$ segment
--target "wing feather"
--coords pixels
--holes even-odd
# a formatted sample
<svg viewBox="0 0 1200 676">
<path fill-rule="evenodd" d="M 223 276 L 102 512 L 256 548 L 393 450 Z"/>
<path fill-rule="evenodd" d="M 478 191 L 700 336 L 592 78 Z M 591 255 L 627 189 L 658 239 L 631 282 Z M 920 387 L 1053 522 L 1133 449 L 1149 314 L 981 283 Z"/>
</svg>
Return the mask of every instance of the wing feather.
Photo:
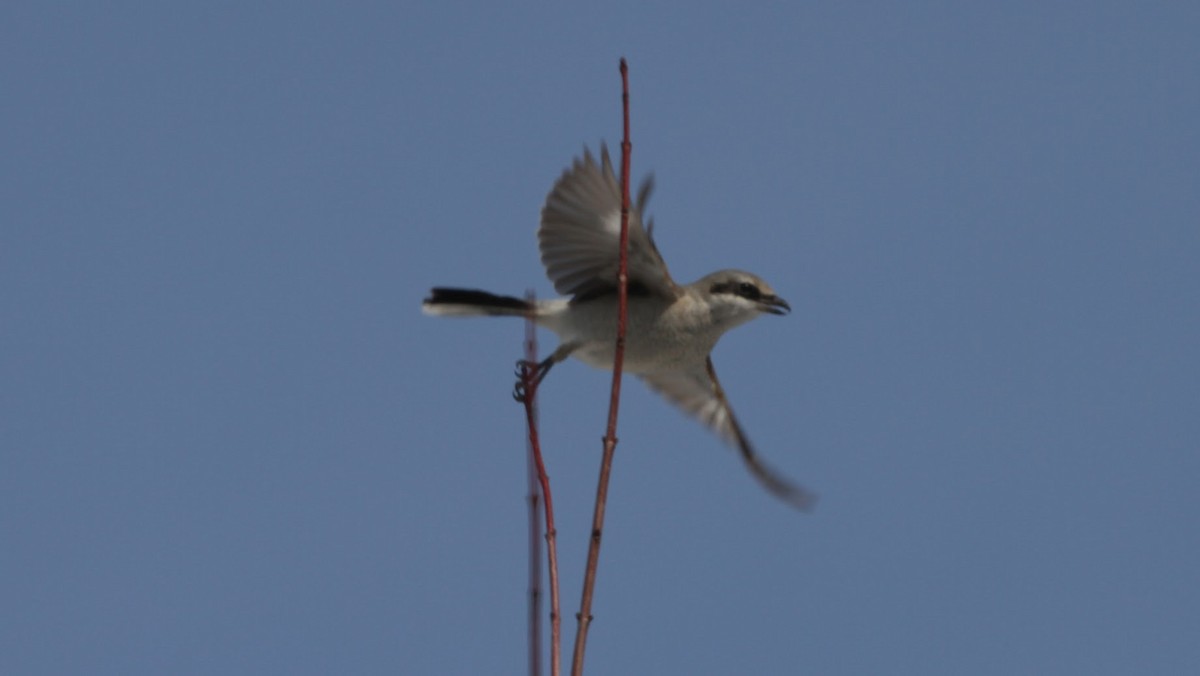
<svg viewBox="0 0 1200 676">
<path fill-rule="evenodd" d="M 617 282 L 621 200 L 621 190 L 606 147 L 602 145 L 599 165 L 587 149 L 558 180 L 547 197 L 542 210 L 538 236 L 542 262 L 557 292 L 568 295 L 584 294 L 614 288 Z M 647 203 L 653 182 L 648 178 L 639 191 L 637 204 L 631 208 L 629 223 L 629 280 L 652 292 L 675 298 L 680 293 L 650 235 L 642 225 L 642 211 Z"/>
<path fill-rule="evenodd" d="M 697 419 L 730 445 L 738 449 L 740 456 L 750 472 L 768 491 L 799 509 L 810 510 L 816 502 L 816 495 L 794 484 L 763 463 L 758 457 L 730 406 L 713 368 L 711 358 L 701 367 L 685 371 L 639 375 L 649 387 L 689 415 Z"/>
</svg>

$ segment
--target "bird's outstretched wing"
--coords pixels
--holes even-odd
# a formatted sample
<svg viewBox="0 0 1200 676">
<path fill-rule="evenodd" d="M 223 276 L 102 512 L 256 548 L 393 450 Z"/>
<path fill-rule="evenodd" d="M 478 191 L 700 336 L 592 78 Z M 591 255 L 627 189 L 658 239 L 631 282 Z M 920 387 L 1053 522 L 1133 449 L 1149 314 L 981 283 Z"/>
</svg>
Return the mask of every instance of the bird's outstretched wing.
<svg viewBox="0 0 1200 676">
<path fill-rule="evenodd" d="M 556 290 L 565 295 L 598 293 L 617 288 L 621 207 L 621 190 L 606 147 L 602 145 L 599 166 L 587 149 L 558 180 L 547 197 L 543 207 L 538 235 L 541 259 Z M 628 272 L 630 286 L 638 285 L 648 292 L 674 298 L 680 293 L 641 218 L 653 185 L 652 178 L 647 178 L 638 192 L 637 203 L 630 211 Z"/>
<path fill-rule="evenodd" d="M 699 420 L 731 445 L 737 448 L 748 469 L 765 488 L 778 497 L 798 508 L 809 511 L 815 503 L 816 496 L 784 478 L 761 462 L 736 418 L 717 379 L 710 356 L 703 366 L 687 371 L 639 375 L 652 389 L 688 414 Z"/>
</svg>

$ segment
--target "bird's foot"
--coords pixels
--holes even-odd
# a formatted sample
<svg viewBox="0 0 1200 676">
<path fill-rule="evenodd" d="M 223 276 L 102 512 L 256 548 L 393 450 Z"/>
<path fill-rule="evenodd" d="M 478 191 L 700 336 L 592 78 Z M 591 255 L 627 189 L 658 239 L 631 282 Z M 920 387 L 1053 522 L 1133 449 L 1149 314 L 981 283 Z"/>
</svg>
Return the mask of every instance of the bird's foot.
<svg viewBox="0 0 1200 676">
<path fill-rule="evenodd" d="M 513 397 L 517 402 L 524 403 L 532 399 L 539 385 L 549 371 L 553 363 L 552 359 L 548 359 L 540 363 L 522 359 L 517 361 L 515 375 L 517 379 L 513 389 Z"/>
</svg>

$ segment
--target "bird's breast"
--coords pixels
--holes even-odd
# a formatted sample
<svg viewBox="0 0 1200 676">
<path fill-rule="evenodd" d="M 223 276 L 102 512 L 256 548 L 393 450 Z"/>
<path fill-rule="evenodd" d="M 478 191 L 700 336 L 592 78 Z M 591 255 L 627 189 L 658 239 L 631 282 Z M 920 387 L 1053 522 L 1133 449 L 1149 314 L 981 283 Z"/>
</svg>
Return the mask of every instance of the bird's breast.
<svg viewBox="0 0 1200 676">
<path fill-rule="evenodd" d="M 670 302 L 656 298 L 634 297 L 629 301 L 623 369 L 631 373 L 638 374 L 685 368 L 703 361 L 715 344 L 720 334 L 712 329 L 712 320 L 706 308 L 699 307 L 686 297 Z M 572 355 L 596 368 L 611 369 L 614 357 L 616 332 L 616 298 L 592 300 L 573 307 L 562 317 L 558 327 L 548 324 L 548 328 L 556 331 L 564 343 L 575 342 L 580 345 Z"/>
</svg>

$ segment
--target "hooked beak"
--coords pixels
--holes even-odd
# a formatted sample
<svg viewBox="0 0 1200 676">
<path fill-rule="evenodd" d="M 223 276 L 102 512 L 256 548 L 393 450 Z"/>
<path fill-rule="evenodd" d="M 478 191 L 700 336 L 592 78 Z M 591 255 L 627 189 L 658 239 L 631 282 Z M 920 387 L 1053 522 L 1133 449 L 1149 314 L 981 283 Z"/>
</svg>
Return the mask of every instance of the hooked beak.
<svg viewBox="0 0 1200 676">
<path fill-rule="evenodd" d="M 770 296 L 765 296 L 760 299 L 760 307 L 763 312 L 779 315 L 784 315 L 791 311 L 790 305 L 784 300 L 776 296 L 772 295 Z"/>
</svg>

